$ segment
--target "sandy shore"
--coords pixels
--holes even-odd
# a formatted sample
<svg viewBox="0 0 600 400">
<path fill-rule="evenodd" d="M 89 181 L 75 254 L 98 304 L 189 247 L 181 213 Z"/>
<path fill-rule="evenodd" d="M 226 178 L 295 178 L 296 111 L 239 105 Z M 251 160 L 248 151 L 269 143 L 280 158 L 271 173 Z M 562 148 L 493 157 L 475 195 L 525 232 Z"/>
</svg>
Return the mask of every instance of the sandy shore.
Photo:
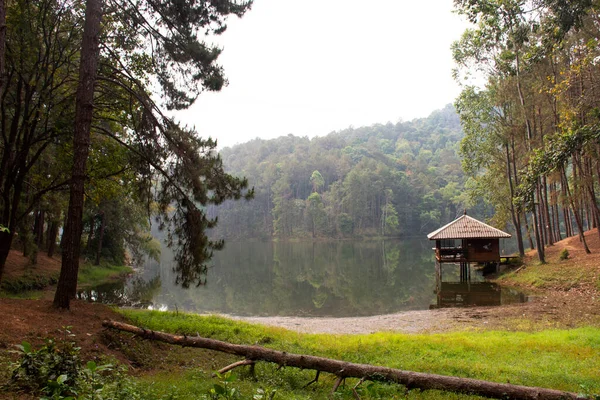
<svg viewBox="0 0 600 400">
<path fill-rule="evenodd" d="M 511 330 L 532 331 L 555 328 L 573 328 L 579 326 L 600 326 L 600 298 L 592 295 L 586 291 L 571 290 L 560 292 L 553 292 L 551 296 L 534 296 L 527 303 L 514 304 L 492 307 L 453 308 L 402 312 L 393 314 L 365 317 L 339 318 L 283 317 L 249 317 L 227 316 L 234 319 L 270 326 L 274 326 L 305 333 L 352 334 L 367 334 L 384 331 L 407 333 L 436 333 L 460 330 Z"/>
<path fill-rule="evenodd" d="M 410 311 L 392 314 L 364 317 L 329 318 L 323 317 L 250 317 L 227 316 L 231 318 L 264 325 L 280 327 L 295 331 L 306 333 L 353 334 L 366 334 L 384 331 L 390 331 L 408 333 L 435 332 L 443 332 L 455 327 L 457 323 L 467 318 L 476 310 L 458 309 L 437 309 L 431 310 Z"/>
</svg>

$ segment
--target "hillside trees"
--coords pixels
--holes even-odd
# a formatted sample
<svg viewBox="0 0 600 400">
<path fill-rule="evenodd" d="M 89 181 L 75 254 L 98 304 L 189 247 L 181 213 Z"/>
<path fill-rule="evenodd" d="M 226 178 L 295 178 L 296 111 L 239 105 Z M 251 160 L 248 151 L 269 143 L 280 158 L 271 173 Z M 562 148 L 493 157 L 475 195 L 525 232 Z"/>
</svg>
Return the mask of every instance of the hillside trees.
<svg viewBox="0 0 600 400">
<path fill-rule="evenodd" d="M 540 261 L 544 261 L 544 245 L 551 245 L 565 234 L 572 235 L 575 227 L 584 243 L 583 231 L 597 226 L 599 215 L 596 196 L 598 177 L 597 140 L 591 135 L 583 135 L 582 130 L 595 130 L 598 125 L 597 109 L 599 100 L 595 89 L 598 76 L 598 38 L 597 2 L 585 1 L 568 2 L 546 1 L 527 2 L 512 0 L 489 2 L 454 1 L 458 10 L 476 24 L 475 28 L 466 31 L 461 40 L 454 45 L 454 56 L 459 66 L 457 78 L 478 67 L 487 81 L 483 87 L 465 87 L 456 104 L 466 135 L 461 146 L 465 168 L 478 182 L 478 189 L 495 205 L 498 219 L 510 219 L 518 235 L 524 227 L 526 235 L 532 226 Z M 555 150 L 572 137 L 587 138 L 577 146 L 566 146 L 571 152 L 559 157 Z M 555 155 L 551 162 L 544 162 L 542 154 Z M 520 252 L 523 252 L 522 238 L 518 238 Z M 498 188 L 498 177 L 505 182 Z"/>
<path fill-rule="evenodd" d="M 256 199 L 252 204 L 230 203 L 207 209 L 210 215 L 219 215 L 220 223 L 212 232 L 217 236 L 240 239 L 246 238 L 297 237 L 409 236 L 426 234 L 440 225 L 452 221 L 464 207 L 469 207 L 471 214 L 477 215 L 479 211 L 474 203 L 463 195 L 464 178 L 457 152 L 458 142 L 462 135 L 458 118 L 452 107 L 448 106 L 426 118 L 412 121 L 343 130 L 326 136 L 309 139 L 289 135 L 271 140 L 254 140 L 245 144 L 222 150 L 221 154 L 230 173 L 246 175 L 256 190 Z"/>
</svg>

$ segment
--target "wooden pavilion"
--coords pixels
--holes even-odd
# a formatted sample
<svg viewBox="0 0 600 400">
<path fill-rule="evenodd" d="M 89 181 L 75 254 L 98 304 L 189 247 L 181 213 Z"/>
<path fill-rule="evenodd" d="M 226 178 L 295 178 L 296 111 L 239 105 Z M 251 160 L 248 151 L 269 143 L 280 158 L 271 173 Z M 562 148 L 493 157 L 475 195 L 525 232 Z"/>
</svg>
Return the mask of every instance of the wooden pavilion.
<svg viewBox="0 0 600 400">
<path fill-rule="evenodd" d="M 466 211 L 463 215 L 446 225 L 427 235 L 428 239 L 435 240 L 436 274 L 439 283 L 442 279 L 442 265 L 445 263 L 460 264 L 460 282 L 470 281 L 470 263 L 484 264 L 501 262 L 499 239 L 512 237 L 511 235 L 466 215 Z"/>
</svg>

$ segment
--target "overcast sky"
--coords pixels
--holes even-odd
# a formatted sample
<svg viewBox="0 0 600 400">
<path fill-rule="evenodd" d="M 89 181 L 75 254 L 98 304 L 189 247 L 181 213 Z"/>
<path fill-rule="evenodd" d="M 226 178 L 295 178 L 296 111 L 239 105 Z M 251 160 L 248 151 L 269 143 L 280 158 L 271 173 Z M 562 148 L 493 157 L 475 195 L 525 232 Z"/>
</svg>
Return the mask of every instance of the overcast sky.
<svg viewBox="0 0 600 400">
<path fill-rule="evenodd" d="M 255 0 L 253 7 L 242 19 L 229 18 L 227 31 L 217 41 L 224 49 L 219 62 L 224 68 L 230 84 L 219 93 L 203 93 L 193 107 L 178 115 L 182 122 L 195 127 L 203 135 L 218 139 L 219 148 L 245 142 L 257 137 L 269 139 L 288 134 L 311 137 L 342 129 L 423 117 L 453 101 L 459 92 L 458 86 L 452 79 L 451 43 L 459 38 L 467 25 L 462 18 L 452 13 L 452 0 L 429 0 L 421 1 L 399 0 Z"/>
</svg>

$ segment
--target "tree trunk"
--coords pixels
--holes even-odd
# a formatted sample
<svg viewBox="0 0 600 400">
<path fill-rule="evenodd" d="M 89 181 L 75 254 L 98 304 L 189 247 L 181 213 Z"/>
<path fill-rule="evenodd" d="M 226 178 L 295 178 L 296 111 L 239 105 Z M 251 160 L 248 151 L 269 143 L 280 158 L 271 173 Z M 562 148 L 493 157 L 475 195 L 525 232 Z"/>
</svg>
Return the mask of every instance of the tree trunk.
<svg viewBox="0 0 600 400">
<path fill-rule="evenodd" d="M 41 209 L 38 213 L 36 220 L 35 233 L 34 231 L 35 237 L 35 242 L 39 250 L 40 249 L 41 250 L 43 246 L 44 231 L 45 219 L 45 211 Z"/>
<path fill-rule="evenodd" d="M 513 200 L 514 198 L 514 190 L 511 169 L 511 161 L 508 142 L 505 146 L 506 153 L 507 171 L 507 175 L 509 184 L 510 194 L 510 207 L 511 215 L 515 231 L 518 248 L 519 253 L 520 257 L 524 257 L 525 253 L 523 243 L 520 220 L 518 214 L 517 210 L 515 208 Z"/>
<path fill-rule="evenodd" d="M 51 221 L 47 236 L 47 254 L 49 258 L 53 257 L 56 247 L 56 241 L 58 233 L 58 229 L 59 227 L 58 222 L 54 221 Z"/>
<path fill-rule="evenodd" d="M 82 222 L 84 195 L 84 184 L 86 172 L 86 163 L 89 153 L 90 131 L 93 114 L 94 90 L 99 54 L 99 39 L 102 15 L 103 0 L 87 0 L 86 5 L 84 28 L 81 50 L 81 56 L 79 74 L 79 81 L 76 96 L 76 103 L 73 146 L 74 154 L 67 221 L 65 228 L 61 271 L 54 299 L 55 308 L 69 309 L 70 299 L 76 296 L 77 280 L 81 248 Z"/>
<path fill-rule="evenodd" d="M 14 236 L 15 235 L 11 232 L 0 231 L 0 283 L 1 285 L 5 264 L 6 264 L 6 260 L 9 254 Z"/>
<path fill-rule="evenodd" d="M 527 237 L 530 245 L 530 249 L 535 249 L 535 247 L 531 234 L 528 221 L 527 214 L 528 213 L 524 212 L 524 216 L 525 226 L 527 234 Z"/>
<path fill-rule="evenodd" d="M 535 237 L 537 249 L 538 258 L 541 264 L 545 264 L 545 258 L 544 245 L 542 235 L 540 228 L 540 222 L 538 219 L 538 214 L 537 214 L 539 207 L 535 205 L 535 201 L 534 200 L 533 208 L 534 228 Z"/>
<path fill-rule="evenodd" d="M 354 363 L 314 356 L 283 352 L 258 346 L 239 345 L 201 337 L 190 337 L 143 329 L 135 326 L 113 321 L 104 321 L 102 326 L 132 333 L 139 337 L 160 341 L 176 345 L 208 349 L 244 357 L 247 361 L 235 363 L 235 366 L 246 365 L 259 361 L 271 362 L 282 366 L 316 370 L 333 374 L 341 378 L 359 378 L 365 380 L 393 382 L 404 385 L 408 388 L 431 389 L 473 394 L 493 398 L 536 399 L 577 399 L 579 394 L 548 389 L 499 383 L 473 379 L 407 371 L 385 367 Z"/>
<path fill-rule="evenodd" d="M 91 244 L 93 243 L 93 239 L 95 232 L 95 216 L 92 216 L 89 221 L 89 229 L 86 246 L 86 253 L 88 253 L 92 252 Z"/>
<path fill-rule="evenodd" d="M 555 241 L 553 235 L 552 223 L 548 198 L 548 188 L 546 176 L 542 176 L 542 194 L 544 203 L 543 214 L 544 212 L 545 227 L 546 235 L 549 246 L 553 246 Z"/>
<path fill-rule="evenodd" d="M 7 31 L 6 22 L 6 7 L 5 0 L 0 0 L 0 99 L 2 95 L 5 88 L 5 65 L 6 43 L 6 29 Z"/>
<path fill-rule="evenodd" d="M 579 234 L 579 238 L 583 245 L 585 250 L 586 254 L 590 254 L 591 252 L 588 247 L 585 238 L 581 220 L 578 210 L 576 209 L 576 205 L 571 194 L 566 175 L 563 167 L 561 171 L 563 182 L 565 186 L 567 197 L 570 202 L 578 228 Z"/>
<path fill-rule="evenodd" d="M 560 228 L 559 206 L 558 205 L 558 194 L 556 182 L 551 183 L 551 193 L 552 211 L 552 215 L 553 225 L 554 229 L 555 241 L 559 241 L 563 239 L 562 238 Z"/>
<path fill-rule="evenodd" d="M 99 264 L 100 266 L 100 261 L 102 249 L 103 239 L 105 228 L 105 216 L 104 212 L 100 212 L 100 224 L 98 232 L 98 241 L 97 245 L 95 261 L 94 265 L 98 266 Z"/>
</svg>

